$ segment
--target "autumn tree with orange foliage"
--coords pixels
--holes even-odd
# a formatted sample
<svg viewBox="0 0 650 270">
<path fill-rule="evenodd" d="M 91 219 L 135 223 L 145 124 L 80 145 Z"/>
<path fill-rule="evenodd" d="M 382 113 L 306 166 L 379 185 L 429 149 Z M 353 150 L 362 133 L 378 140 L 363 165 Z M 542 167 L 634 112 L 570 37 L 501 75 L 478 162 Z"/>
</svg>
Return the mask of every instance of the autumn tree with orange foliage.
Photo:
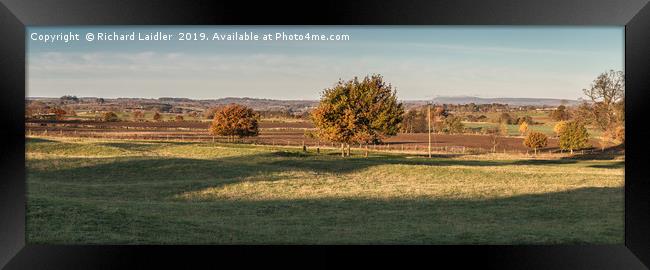
<svg viewBox="0 0 650 270">
<path fill-rule="evenodd" d="M 525 138 L 523 144 L 527 147 L 534 149 L 535 156 L 536 154 L 537 156 L 537 151 L 539 148 L 543 148 L 547 146 L 548 142 L 548 139 L 546 135 L 540 132 L 536 132 L 535 131 L 528 133 L 528 134 Z"/>
<path fill-rule="evenodd" d="M 384 137 L 396 135 L 399 130 L 404 112 L 402 104 L 397 101 L 396 92 L 391 85 L 384 82 L 381 75 L 371 75 L 360 80 L 356 78 L 346 81 L 339 81 L 334 87 L 324 90 L 318 107 L 314 109 L 311 115 L 314 124 L 317 128 L 317 137 L 321 139 L 341 143 L 342 156 L 350 155 L 350 144 L 362 143 L 366 144 L 378 142 Z"/>
<path fill-rule="evenodd" d="M 60 108 L 52 108 L 51 110 L 50 108 L 50 113 L 56 114 L 55 115 L 56 119 L 58 120 L 62 120 L 63 118 L 67 113 L 66 111 Z"/>
<path fill-rule="evenodd" d="M 252 110 L 252 109 L 242 105 L 234 104 L 230 104 L 225 106 L 217 108 L 209 130 L 212 134 L 222 136 L 228 136 L 230 140 L 234 140 L 235 136 L 240 138 L 251 136 L 257 136 L 259 133 L 258 123 L 259 115 Z"/>
</svg>

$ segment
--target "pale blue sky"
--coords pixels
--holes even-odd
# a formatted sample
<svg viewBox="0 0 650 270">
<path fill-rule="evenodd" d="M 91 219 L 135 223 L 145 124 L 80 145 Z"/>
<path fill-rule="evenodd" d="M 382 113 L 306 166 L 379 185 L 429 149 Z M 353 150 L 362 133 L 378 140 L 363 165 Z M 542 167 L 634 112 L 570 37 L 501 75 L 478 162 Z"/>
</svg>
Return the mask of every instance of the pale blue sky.
<svg viewBox="0 0 650 270">
<path fill-rule="evenodd" d="M 610 69 L 624 70 L 624 27 L 513 27 L 491 26 L 341 27 L 227 27 L 190 26 L 186 27 L 29 27 L 27 36 L 28 76 L 27 97 L 58 97 L 64 95 L 108 97 L 181 97 L 207 99 L 226 97 L 249 97 L 283 99 L 318 99 L 321 91 L 331 86 L 338 80 L 378 73 L 397 88 L 398 96 L 401 100 L 427 99 L 437 96 L 528 97 L 576 99 L 598 74 Z M 350 41 L 151 41 L 85 42 L 84 33 L 115 32 L 190 32 L 225 33 L 251 31 L 259 34 L 281 32 L 293 33 L 348 34 Z M 57 34 L 62 32 L 80 33 L 82 41 L 71 42 L 45 43 L 31 40 L 30 33 Z"/>
</svg>

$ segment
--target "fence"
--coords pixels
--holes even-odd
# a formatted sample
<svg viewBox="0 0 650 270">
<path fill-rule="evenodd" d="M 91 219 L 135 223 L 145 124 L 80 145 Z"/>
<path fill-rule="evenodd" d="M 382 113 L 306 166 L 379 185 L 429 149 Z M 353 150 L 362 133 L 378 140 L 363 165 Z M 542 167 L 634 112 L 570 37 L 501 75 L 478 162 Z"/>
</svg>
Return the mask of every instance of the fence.
<svg viewBox="0 0 650 270">
<path fill-rule="evenodd" d="M 77 130 L 70 130 L 60 129 L 56 130 L 48 129 L 26 129 L 24 133 L 28 136 L 64 137 L 79 138 L 110 139 L 152 141 L 197 142 L 228 143 L 233 143 L 260 145 L 274 146 L 279 147 L 305 147 L 309 149 L 341 149 L 341 144 L 330 142 L 322 142 L 313 140 L 295 139 L 271 138 L 238 138 L 233 140 L 227 137 L 191 132 L 177 134 L 154 132 L 147 133 L 127 132 L 116 132 Z M 360 144 L 351 145 L 351 149 L 355 151 L 391 152 L 400 153 L 427 154 L 429 150 L 427 143 L 385 143 L 381 144 L 362 145 Z M 473 148 L 462 146 L 445 145 L 443 146 L 431 146 L 431 152 L 438 154 L 482 154 L 493 153 L 492 149 L 478 148 Z M 532 155 L 533 150 L 527 151 L 512 149 L 498 149 L 495 153 L 526 155 Z M 553 155 L 559 154 L 564 155 L 569 155 L 568 151 L 562 151 L 558 149 L 548 150 L 538 150 L 538 154 L 542 155 L 546 154 Z M 600 149 L 591 149 L 577 150 L 573 153 L 583 155 L 588 154 L 601 153 Z"/>
</svg>

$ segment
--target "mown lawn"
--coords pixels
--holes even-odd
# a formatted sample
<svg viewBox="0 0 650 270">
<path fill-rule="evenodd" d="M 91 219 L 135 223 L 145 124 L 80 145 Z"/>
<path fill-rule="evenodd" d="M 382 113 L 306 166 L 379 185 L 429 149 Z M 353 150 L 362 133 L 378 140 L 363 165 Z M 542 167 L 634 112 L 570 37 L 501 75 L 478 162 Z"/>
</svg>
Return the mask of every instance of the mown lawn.
<svg viewBox="0 0 650 270">
<path fill-rule="evenodd" d="M 623 244 L 623 208 L 624 160 L 494 160 L 469 156 L 428 158 L 373 153 L 368 159 L 359 154 L 347 159 L 327 151 L 303 153 L 298 149 L 203 143 L 154 142 L 37 138 L 28 138 L 27 143 L 28 198 L 27 209 L 27 239 L 28 243 L 193 244 L 267 243 L 323 243 L 478 244 L 571 244 L 580 243 Z"/>
</svg>

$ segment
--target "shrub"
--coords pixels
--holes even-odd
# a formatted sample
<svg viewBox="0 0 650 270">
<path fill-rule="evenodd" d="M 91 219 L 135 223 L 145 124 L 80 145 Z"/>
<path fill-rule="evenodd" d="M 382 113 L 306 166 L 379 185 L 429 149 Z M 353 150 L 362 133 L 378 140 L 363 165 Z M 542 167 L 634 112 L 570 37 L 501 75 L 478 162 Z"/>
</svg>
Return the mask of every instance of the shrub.
<svg viewBox="0 0 650 270">
<path fill-rule="evenodd" d="M 102 114 L 102 121 L 107 122 L 115 122 L 119 120 L 119 117 L 113 112 L 106 112 Z"/>
</svg>

